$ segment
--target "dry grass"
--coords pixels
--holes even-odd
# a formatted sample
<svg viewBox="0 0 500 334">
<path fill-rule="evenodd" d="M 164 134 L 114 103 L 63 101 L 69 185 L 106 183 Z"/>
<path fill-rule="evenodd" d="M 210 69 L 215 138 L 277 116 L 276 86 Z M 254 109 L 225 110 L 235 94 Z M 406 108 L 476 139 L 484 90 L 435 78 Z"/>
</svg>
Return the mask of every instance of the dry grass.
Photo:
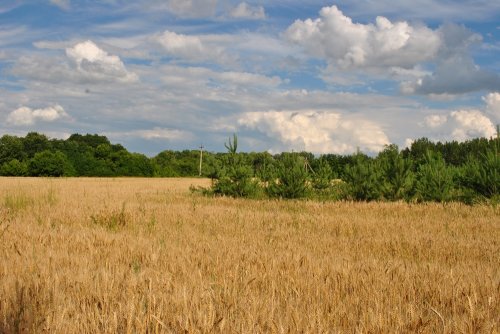
<svg viewBox="0 0 500 334">
<path fill-rule="evenodd" d="M 40 179 L 0 178 L 0 332 L 61 333 L 205 333 L 209 332 L 240 333 L 478 333 L 500 333 L 500 209 L 484 206 L 470 207 L 458 204 L 430 205 L 258 201 L 200 197 L 188 192 L 189 185 L 209 182 L 195 179 Z"/>
</svg>

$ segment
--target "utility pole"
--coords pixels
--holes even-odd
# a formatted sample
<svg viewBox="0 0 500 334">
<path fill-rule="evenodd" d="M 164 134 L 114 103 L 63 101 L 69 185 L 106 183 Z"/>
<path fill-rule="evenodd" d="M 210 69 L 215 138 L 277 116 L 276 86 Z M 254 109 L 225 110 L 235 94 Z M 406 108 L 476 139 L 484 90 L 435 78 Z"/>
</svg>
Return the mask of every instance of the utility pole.
<svg viewBox="0 0 500 334">
<path fill-rule="evenodd" d="M 202 165 L 203 155 L 203 151 L 204 147 L 202 143 L 199 148 L 200 148 L 200 153 L 199 170 L 199 175 L 201 178 L 202 174 Z"/>
</svg>

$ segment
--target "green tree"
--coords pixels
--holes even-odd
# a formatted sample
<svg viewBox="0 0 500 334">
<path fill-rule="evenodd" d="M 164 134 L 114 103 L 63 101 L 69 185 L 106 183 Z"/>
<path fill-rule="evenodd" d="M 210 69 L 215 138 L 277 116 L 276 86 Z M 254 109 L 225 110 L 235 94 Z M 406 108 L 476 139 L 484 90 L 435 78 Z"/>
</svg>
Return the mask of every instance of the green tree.
<svg viewBox="0 0 500 334">
<path fill-rule="evenodd" d="M 436 144 L 432 142 L 427 138 L 424 137 L 416 140 L 412 143 L 410 148 L 406 148 L 403 152 L 404 157 L 407 158 L 409 157 L 414 163 L 414 170 L 416 171 L 420 165 L 426 163 L 426 153 L 430 151 L 436 152 Z"/>
<path fill-rule="evenodd" d="M 467 163 L 463 168 L 461 173 L 462 185 L 472 190 L 479 195 L 489 198 L 500 194 L 500 155 L 491 149 L 479 159 L 469 159 Z"/>
<path fill-rule="evenodd" d="M 243 156 L 239 155 L 237 152 L 238 140 L 236 134 L 233 135 L 233 140 L 229 139 L 228 143 L 224 144 L 228 151 L 223 166 L 218 172 L 212 187 L 212 192 L 217 195 L 223 195 L 235 197 L 259 197 L 261 190 L 257 180 L 253 179 L 253 174 L 252 167 L 244 162 Z"/>
<path fill-rule="evenodd" d="M 308 179 L 308 174 L 304 165 L 304 158 L 295 153 L 283 153 L 276 166 L 276 179 L 269 182 L 267 189 L 269 196 L 288 199 L 294 199 L 306 197 L 309 195 Z"/>
<path fill-rule="evenodd" d="M 23 141 L 21 138 L 15 136 L 5 135 L 0 138 L 0 166 L 4 163 L 9 162 L 14 159 L 21 161 L 25 160 L 27 154 L 24 152 Z"/>
<path fill-rule="evenodd" d="M 376 165 L 376 162 L 371 160 L 365 155 L 358 152 L 354 157 L 354 163 L 351 165 L 347 165 L 344 176 L 347 184 L 347 190 L 349 197 L 355 200 L 368 201 L 377 200 L 382 197 L 382 176 L 380 167 Z"/>
<path fill-rule="evenodd" d="M 33 158 L 29 162 L 28 169 L 29 175 L 34 176 L 50 176 L 54 177 L 67 176 L 73 176 L 75 173 L 74 167 L 73 167 L 68 159 L 65 154 L 59 151 L 54 152 L 47 150 L 40 152 L 35 154 Z"/>
<path fill-rule="evenodd" d="M 452 199 L 454 187 L 454 170 L 446 165 L 446 164 L 440 153 L 428 151 L 425 155 L 425 162 L 420 165 L 417 175 L 416 189 L 418 198 L 423 201 L 428 201 L 445 202 Z"/>
<path fill-rule="evenodd" d="M 136 153 L 130 153 L 125 150 L 120 150 L 122 151 L 115 152 L 111 154 L 111 159 L 113 162 L 113 168 L 115 175 L 120 176 L 134 176 L 138 177 L 143 176 L 148 177 L 153 175 L 154 170 L 153 165 L 149 159 L 145 155 Z"/>
<path fill-rule="evenodd" d="M 91 135 L 91 134 L 82 135 L 78 134 L 73 134 L 66 140 L 68 141 L 86 145 L 93 148 L 97 148 L 100 145 L 110 145 L 110 143 L 107 137 L 106 136 L 102 136 L 95 134 Z"/>
<path fill-rule="evenodd" d="M 49 150 L 51 148 L 51 144 L 47 136 L 34 132 L 30 132 L 24 137 L 23 142 L 23 149 L 27 157 L 30 158 L 34 157 L 36 153 L 39 153 L 45 150 Z"/>
<path fill-rule="evenodd" d="M 26 176 L 28 173 L 28 168 L 27 164 L 16 159 L 12 159 L 12 160 L 1 165 L 0 171 L 0 175 L 5 176 Z"/>
<path fill-rule="evenodd" d="M 399 151 L 397 145 L 388 145 L 377 157 L 378 165 L 381 170 L 382 182 L 382 186 L 381 190 L 384 198 L 390 200 L 395 200 L 408 199 L 414 190 L 415 180 L 414 174 L 412 171 L 412 163 L 410 158 L 405 159 Z"/>
<path fill-rule="evenodd" d="M 321 158 L 318 162 L 316 167 L 315 172 L 312 177 L 312 184 L 314 189 L 321 191 L 327 190 L 331 186 L 331 182 L 334 176 L 332 169 L 326 159 Z"/>
</svg>

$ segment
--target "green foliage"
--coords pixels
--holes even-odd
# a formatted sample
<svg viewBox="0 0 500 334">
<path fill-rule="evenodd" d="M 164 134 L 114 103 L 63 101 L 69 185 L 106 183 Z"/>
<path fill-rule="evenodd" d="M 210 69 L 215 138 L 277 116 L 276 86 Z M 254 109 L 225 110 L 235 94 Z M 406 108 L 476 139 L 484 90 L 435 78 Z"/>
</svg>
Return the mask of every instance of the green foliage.
<svg viewBox="0 0 500 334">
<path fill-rule="evenodd" d="M 237 197 L 310 198 L 325 200 L 347 199 L 368 201 L 375 200 L 395 200 L 445 201 L 456 200 L 471 204 L 484 201 L 495 203 L 499 200 L 500 139 L 477 138 L 463 142 L 433 142 L 426 138 L 416 139 L 411 146 L 400 152 L 396 145 L 389 145 L 375 157 L 369 157 L 360 153 L 349 155 L 328 154 L 317 157 L 310 152 L 271 154 L 264 152 L 238 153 L 238 137 L 234 133 L 225 144 L 227 153 L 203 152 L 202 176 L 212 178 L 213 186 L 209 189 L 204 189 L 203 193 Z M 0 138 L 0 176 L 82 176 L 191 177 L 198 176 L 199 150 L 165 150 L 152 158 L 136 153 L 130 153 L 121 144 L 111 144 L 107 137 L 94 134 L 73 134 L 67 140 L 51 139 L 42 134 L 31 132 L 24 137 L 5 135 Z"/>
<path fill-rule="evenodd" d="M 466 188 L 473 190 L 478 195 L 490 198 L 500 194 L 500 155 L 492 150 L 481 156 L 480 160 L 469 159 L 466 165 L 462 168 L 460 177 L 462 185 Z"/>
<path fill-rule="evenodd" d="M 68 139 L 67 141 L 85 145 L 93 148 L 97 148 L 102 145 L 106 146 L 110 146 L 111 144 L 108 139 L 107 137 L 98 135 L 96 134 L 91 135 L 91 134 L 82 135 L 78 134 L 72 134 Z"/>
<path fill-rule="evenodd" d="M 373 161 L 361 153 L 357 153 L 355 157 L 354 164 L 346 166 L 345 175 L 345 180 L 348 185 L 347 189 L 349 197 L 355 200 L 365 201 L 369 201 L 381 199 L 382 195 L 382 176 L 381 169 L 377 166 L 375 161 Z"/>
<path fill-rule="evenodd" d="M 247 197 L 254 198 L 260 196 L 261 190 L 257 180 L 253 179 L 253 173 L 252 168 L 244 163 L 241 155 L 237 154 L 237 137 L 234 133 L 232 142 L 230 138 L 228 143 L 224 143 L 229 153 L 225 157 L 224 166 L 216 173 L 214 182 L 212 188 L 212 192 L 216 195 L 222 195 L 234 197 Z"/>
<path fill-rule="evenodd" d="M 161 152 L 151 160 L 154 166 L 154 175 L 161 177 L 174 177 L 197 176 L 199 171 L 199 151 L 191 150 L 178 151 L 166 150 Z M 208 152 L 204 153 L 204 164 L 203 168 L 205 171 L 205 161 L 209 158 L 210 154 Z"/>
<path fill-rule="evenodd" d="M 454 187 L 454 170 L 446 165 L 446 164 L 440 153 L 428 151 L 425 156 L 425 163 L 421 164 L 418 171 L 417 176 L 416 191 L 417 189 L 417 198 L 422 201 L 428 201 L 443 202 L 450 201 L 452 198 Z"/>
<path fill-rule="evenodd" d="M 235 155 L 237 151 L 238 142 L 236 134 L 233 134 L 233 141 L 231 141 L 231 138 L 229 138 L 228 143 L 224 143 L 224 145 L 228 151 L 229 154 L 231 155 Z"/>
<path fill-rule="evenodd" d="M 22 161 L 26 158 L 26 154 L 24 150 L 23 141 L 22 139 L 17 137 L 8 135 L 5 135 L 0 138 L 0 166 L 9 161 L 14 160 Z"/>
<path fill-rule="evenodd" d="M 12 159 L 11 161 L 7 162 L 4 163 L 0 168 L 0 175 L 5 176 L 26 176 L 28 173 L 28 168 L 27 164 L 16 159 Z"/>
<path fill-rule="evenodd" d="M 316 170 L 312 177 L 312 185 L 315 190 L 321 191 L 325 191 L 331 187 L 331 182 L 334 177 L 334 175 L 331 167 L 325 159 L 319 159 Z"/>
<path fill-rule="evenodd" d="M 49 176 L 54 177 L 67 176 L 71 176 L 75 174 L 74 168 L 64 153 L 58 151 L 54 152 L 47 150 L 40 152 L 35 154 L 33 158 L 29 162 L 28 169 L 29 175 L 34 176 Z"/>
<path fill-rule="evenodd" d="M 269 182 L 267 189 L 267 193 L 272 197 L 290 199 L 294 199 L 307 197 L 309 192 L 308 181 L 308 174 L 304 165 L 304 158 L 295 153 L 284 153 L 277 164 L 276 171 L 276 179 Z"/>
<path fill-rule="evenodd" d="M 414 174 L 412 171 L 412 163 L 410 158 L 405 159 L 396 145 L 389 145 L 377 156 L 378 166 L 381 172 L 382 182 L 381 189 L 382 195 L 385 199 L 394 201 L 395 200 L 409 199 L 411 196 L 414 188 L 415 178 Z"/>
<path fill-rule="evenodd" d="M 28 158 L 34 157 L 36 153 L 39 153 L 43 151 L 51 149 L 51 144 L 48 139 L 48 137 L 42 134 L 39 134 L 35 132 L 29 132 L 25 137 L 22 142 L 23 142 L 23 150 Z"/>
<path fill-rule="evenodd" d="M 252 178 L 252 172 L 251 167 L 237 164 L 226 167 L 215 181 L 212 190 L 214 194 L 235 197 L 246 197 L 255 198 L 259 196 L 260 192 L 260 188 L 258 182 Z"/>
<path fill-rule="evenodd" d="M 110 157 L 113 164 L 114 175 L 127 176 L 153 176 L 154 170 L 153 166 L 151 162 L 147 157 L 142 154 L 134 153 L 130 153 L 125 150 L 120 150 L 120 151 L 112 153 Z"/>
</svg>

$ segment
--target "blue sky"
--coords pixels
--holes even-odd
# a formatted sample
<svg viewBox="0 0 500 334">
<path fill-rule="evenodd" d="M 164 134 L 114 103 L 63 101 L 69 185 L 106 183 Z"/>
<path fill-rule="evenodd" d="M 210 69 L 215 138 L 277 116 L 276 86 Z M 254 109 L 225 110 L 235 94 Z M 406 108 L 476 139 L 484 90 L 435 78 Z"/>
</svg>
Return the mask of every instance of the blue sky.
<svg viewBox="0 0 500 334">
<path fill-rule="evenodd" d="M 500 1 L 457 1 L 416 0 L 310 1 L 157 0 L 141 1 L 107 0 L 13 0 L 0 2 L 0 134 L 24 135 L 30 131 L 39 131 L 55 138 L 65 138 L 72 133 L 98 133 L 126 146 L 130 150 L 153 155 L 165 149 L 194 149 L 202 143 L 210 151 L 224 151 L 224 143 L 232 133 L 238 133 L 241 149 L 247 151 L 302 151 L 349 154 L 359 149 L 374 154 L 391 142 L 405 148 L 413 140 L 424 136 L 434 140 L 459 140 L 495 136 L 495 125 L 500 123 Z"/>
</svg>

